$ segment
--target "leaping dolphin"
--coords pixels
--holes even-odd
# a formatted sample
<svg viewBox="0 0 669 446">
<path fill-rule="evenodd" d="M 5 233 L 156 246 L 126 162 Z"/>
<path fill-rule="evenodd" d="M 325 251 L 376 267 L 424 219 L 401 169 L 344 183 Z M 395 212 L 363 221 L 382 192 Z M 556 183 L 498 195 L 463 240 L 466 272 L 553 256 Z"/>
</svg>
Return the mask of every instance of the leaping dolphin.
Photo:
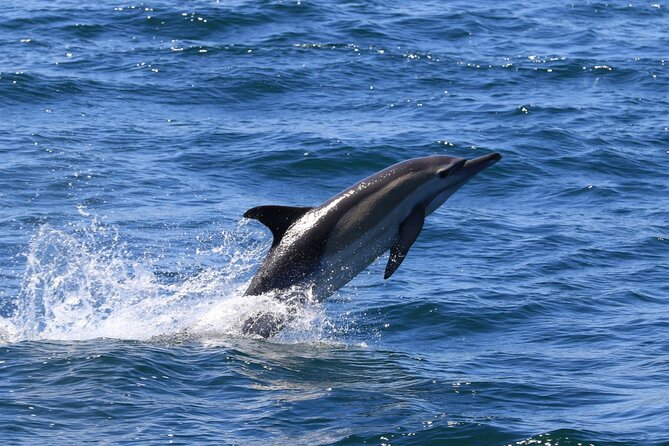
<svg viewBox="0 0 669 446">
<path fill-rule="evenodd" d="M 472 160 L 441 155 L 416 158 L 398 163 L 368 177 L 341 192 L 317 207 L 261 206 L 250 209 L 244 213 L 244 217 L 258 220 L 269 228 L 273 235 L 273 243 L 267 255 L 244 295 L 258 295 L 276 291 L 278 296 L 291 294 L 289 290 L 310 289 L 315 300 L 323 300 L 345 285 L 382 254 L 391 250 L 383 279 L 388 279 L 400 266 L 422 229 L 425 217 L 433 212 L 473 176 L 496 163 L 502 156 L 498 153 L 492 153 Z M 281 330 L 287 321 L 268 314 L 261 314 L 244 322 L 244 333 L 269 337 Z"/>
</svg>

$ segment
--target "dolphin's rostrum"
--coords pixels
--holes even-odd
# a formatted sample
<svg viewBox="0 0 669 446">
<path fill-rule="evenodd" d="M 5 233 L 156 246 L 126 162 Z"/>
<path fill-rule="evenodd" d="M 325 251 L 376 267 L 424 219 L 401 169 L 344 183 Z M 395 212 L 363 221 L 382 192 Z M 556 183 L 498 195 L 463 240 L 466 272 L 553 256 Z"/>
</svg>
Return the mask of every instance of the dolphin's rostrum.
<svg viewBox="0 0 669 446">
<path fill-rule="evenodd" d="M 411 159 L 391 166 L 355 184 L 316 207 L 262 206 L 249 209 L 243 217 L 259 220 L 269 228 L 273 235 L 273 243 L 267 255 L 244 295 L 259 295 L 269 292 L 276 292 L 280 299 L 293 295 L 289 290 L 310 289 L 315 299 L 322 300 L 346 284 L 383 253 L 391 250 L 383 279 L 389 278 L 400 266 L 422 229 L 425 217 L 435 210 L 472 177 L 501 159 L 501 154 L 492 153 L 472 160 L 441 155 Z M 287 320 L 268 314 L 260 314 L 244 322 L 244 333 L 268 337 L 277 333 Z"/>
</svg>

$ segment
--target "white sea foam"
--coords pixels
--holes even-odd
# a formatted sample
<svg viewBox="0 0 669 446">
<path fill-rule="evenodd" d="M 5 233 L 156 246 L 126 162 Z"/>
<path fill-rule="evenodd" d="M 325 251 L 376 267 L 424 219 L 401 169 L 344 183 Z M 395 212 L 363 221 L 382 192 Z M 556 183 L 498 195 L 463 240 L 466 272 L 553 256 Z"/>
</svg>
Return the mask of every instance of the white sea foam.
<svg viewBox="0 0 669 446">
<path fill-rule="evenodd" d="M 288 306 L 271 296 L 242 296 L 251 272 L 265 254 L 266 245 L 251 242 L 253 232 L 242 222 L 231 231 L 222 233 L 222 244 L 207 248 L 209 256 L 221 260 L 220 265 L 201 267 L 195 258 L 192 266 L 196 273 L 176 274 L 167 281 L 154 271 L 158 261 L 147 254 L 138 259 L 126 246 L 117 230 L 94 222 L 80 230 L 58 229 L 44 225 L 33 237 L 28 250 L 23 283 L 17 300 L 18 308 L 10 319 L 0 318 L 0 342 L 15 342 L 23 340 L 84 340 L 104 337 L 122 339 L 145 340 L 184 336 L 204 341 L 240 336 L 243 322 L 260 311 L 280 315 L 288 313 Z M 280 342 L 320 341 L 331 326 L 331 322 L 325 318 L 319 305 L 310 304 L 298 308 L 286 329 L 275 339 Z"/>
</svg>

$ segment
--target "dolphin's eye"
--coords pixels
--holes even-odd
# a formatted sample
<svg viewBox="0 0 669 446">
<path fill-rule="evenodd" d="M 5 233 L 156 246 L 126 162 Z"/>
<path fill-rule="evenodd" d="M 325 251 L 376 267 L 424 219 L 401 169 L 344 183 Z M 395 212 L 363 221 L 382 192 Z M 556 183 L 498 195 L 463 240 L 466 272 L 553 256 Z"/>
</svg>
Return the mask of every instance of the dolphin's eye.
<svg viewBox="0 0 669 446">
<path fill-rule="evenodd" d="M 450 171 L 449 169 L 443 169 L 438 172 L 438 176 L 441 178 L 445 178 L 449 175 Z"/>
</svg>

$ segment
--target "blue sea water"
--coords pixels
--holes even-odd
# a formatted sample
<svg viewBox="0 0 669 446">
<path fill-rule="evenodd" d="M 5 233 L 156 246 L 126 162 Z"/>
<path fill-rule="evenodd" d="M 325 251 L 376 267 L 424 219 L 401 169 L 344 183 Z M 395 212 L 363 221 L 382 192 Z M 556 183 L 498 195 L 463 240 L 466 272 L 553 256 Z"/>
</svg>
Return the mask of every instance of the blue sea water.
<svg viewBox="0 0 669 446">
<path fill-rule="evenodd" d="M 0 16 L 0 444 L 116 444 L 669 445 L 669 4 L 664 2 L 454 1 L 122 1 L 4 1 Z M 244 317 L 270 301 L 241 295 L 270 245 L 270 233 L 259 224 L 240 218 L 246 209 L 263 204 L 316 205 L 366 176 L 404 159 L 432 154 L 474 157 L 499 150 L 505 158 L 470 182 L 430 218 L 401 268 L 384 282 L 384 257 L 328 301 L 304 307 L 291 325 L 273 340 L 242 337 L 239 326 Z"/>
</svg>

